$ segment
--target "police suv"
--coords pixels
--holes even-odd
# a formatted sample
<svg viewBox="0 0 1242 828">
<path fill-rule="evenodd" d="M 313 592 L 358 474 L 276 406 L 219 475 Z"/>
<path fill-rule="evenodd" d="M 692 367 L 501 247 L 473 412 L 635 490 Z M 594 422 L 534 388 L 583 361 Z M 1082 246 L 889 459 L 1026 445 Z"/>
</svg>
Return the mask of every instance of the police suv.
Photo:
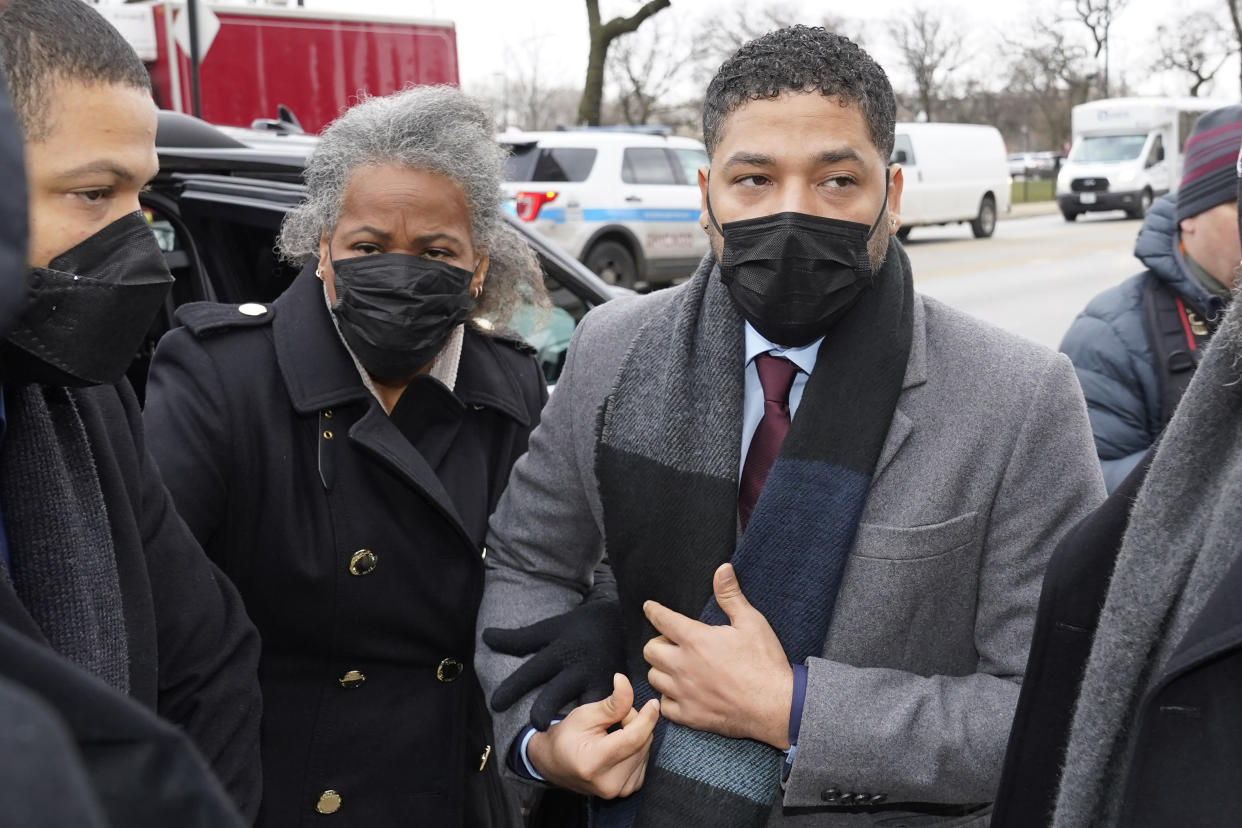
<svg viewBox="0 0 1242 828">
<path fill-rule="evenodd" d="M 708 248 L 707 238 L 699 224 L 700 202 L 696 171 L 708 162 L 705 149 L 700 141 L 664 134 L 668 129 L 589 128 L 547 132 L 504 132 L 497 139 L 512 151 L 505 168 L 505 194 L 510 211 L 610 283 L 631 288 L 640 283 L 652 285 L 691 275 Z"/>
</svg>

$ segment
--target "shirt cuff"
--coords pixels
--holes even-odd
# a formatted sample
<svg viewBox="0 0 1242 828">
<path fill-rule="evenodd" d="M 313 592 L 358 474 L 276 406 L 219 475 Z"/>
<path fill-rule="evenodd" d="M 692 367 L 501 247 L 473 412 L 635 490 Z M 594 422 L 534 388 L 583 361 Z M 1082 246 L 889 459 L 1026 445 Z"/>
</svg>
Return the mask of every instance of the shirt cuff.
<svg viewBox="0 0 1242 828">
<path fill-rule="evenodd" d="M 802 664 L 793 664 L 793 689 L 788 732 L 788 739 L 792 748 L 797 745 L 804 706 L 808 676 L 808 668 Z"/>
<path fill-rule="evenodd" d="M 788 734 L 790 748 L 785 751 L 785 761 L 782 771 L 782 785 L 788 777 L 795 759 L 802 715 L 804 707 L 807 681 L 808 677 L 808 668 L 801 664 L 791 664 L 793 672 L 793 687 Z"/>
<path fill-rule="evenodd" d="M 528 746 L 531 739 L 538 731 L 532 726 L 528 725 L 514 740 L 510 751 L 509 760 L 510 769 L 519 777 L 535 781 L 546 782 L 545 778 L 535 769 L 528 756 Z M 562 719 L 555 719 L 550 723 L 554 726 Z"/>
</svg>

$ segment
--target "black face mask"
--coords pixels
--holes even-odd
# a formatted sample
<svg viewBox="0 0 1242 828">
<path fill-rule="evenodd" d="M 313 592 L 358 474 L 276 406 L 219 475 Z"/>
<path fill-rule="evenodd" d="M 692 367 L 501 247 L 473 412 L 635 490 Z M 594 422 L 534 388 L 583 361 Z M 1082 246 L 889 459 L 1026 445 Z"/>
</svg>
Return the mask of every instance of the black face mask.
<svg viewBox="0 0 1242 828">
<path fill-rule="evenodd" d="M 23 139 L 8 94 L 2 72 L 0 74 L 0 182 L 5 182 L 0 188 L 0 336 L 7 332 L 24 305 L 27 293 L 28 266 L 26 261 L 28 237 L 27 198 L 23 157 Z"/>
<path fill-rule="evenodd" d="M 142 212 L 134 212 L 117 220 L 51 261 L 46 268 L 30 268 L 30 297 L 14 329 L 7 335 L 8 348 L 2 362 L 6 380 L 69 386 L 111 384 L 119 381 L 132 361 L 173 282 L 163 254 Z"/>
<path fill-rule="evenodd" d="M 467 290 L 474 273 L 442 262 L 405 254 L 379 254 L 332 261 L 337 302 L 332 307 L 343 337 L 358 360 L 371 376 L 384 382 L 411 377 L 434 359 L 456 327 L 466 319 L 471 305 Z"/>
<path fill-rule="evenodd" d="M 707 197 L 708 216 L 725 241 L 720 266 L 722 279 L 743 317 L 764 337 L 774 344 L 789 347 L 804 347 L 824 335 L 874 281 L 867 245 L 883 218 L 887 204 L 888 176 L 886 171 L 884 202 L 873 225 L 790 212 L 718 225 Z"/>
</svg>

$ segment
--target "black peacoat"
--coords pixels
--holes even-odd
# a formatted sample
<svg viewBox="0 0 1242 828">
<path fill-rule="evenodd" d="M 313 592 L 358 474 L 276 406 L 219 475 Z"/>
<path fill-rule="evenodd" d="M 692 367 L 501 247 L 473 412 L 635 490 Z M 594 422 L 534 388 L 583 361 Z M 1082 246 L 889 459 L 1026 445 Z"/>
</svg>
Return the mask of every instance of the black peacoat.
<svg viewBox="0 0 1242 828">
<path fill-rule="evenodd" d="M 118 384 L 69 390 L 84 427 L 92 456 L 79 459 L 95 465 L 111 529 L 124 616 L 129 662 L 129 697 L 184 730 L 204 756 L 242 811 L 252 818 L 258 811 L 260 793 L 259 736 L 261 702 L 256 674 L 260 643 L 236 590 L 206 558 L 175 509 L 144 443 L 141 413 L 127 380 Z M 0 675 L 36 691 L 63 713 L 81 751 L 99 756 L 99 744 L 116 746 L 133 739 L 150 763 L 166 755 L 157 726 L 127 718 L 113 690 L 55 656 L 39 626 L 25 608 L 7 578 L 0 578 Z M 156 797 L 150 777 L 106 763 L 119 796 Z M 129 809 L 125 825 L 162 824 L 159 819 L 144 821 Z M 23 440 L 23 434 L 9 432 L 5 440 Z"/>
<path fill-rule="evenodd" d="M 268 826 L 313 825 L 333 813 L 332 824 L 359 826 L 472 824 L 465 811 L 476 799 L 463 792 L 499 759 L 490 737 L 490 721 L 473 670 L 474 626 L 482 588 L 486 523 L 547 397 L 544 379 L 526 347 L 467 327 L 454 391 L 428 376 L 414 379 L 389 417 L 369 392 L 332 322 L 312 263 L 272 306 L 193 304 L 178 312 L 183 326 L 162 339 L 151 367 L 146 412 L 151 445 L 180 510 L 212 559 L 236 582 L 264 641 L 260 674 L 266 708 L 263 727 L 265 792 L 260 824 Z"/>
<path fill-rule="evenodd" d="M 1219 583 L 1140 705 L 1134 754 L 1126 778 L 1120 824 L 1132 828 L 1155 828 L 1176 825 L 1210 828 L 1236 825 L 1242 808 L 1242 709 L 1238 702 L 1242 689 L 1242 562 L 1238 562 Z M 1045 579 L 1032 646 L 992 817 L 992 828 L 1042 828 L 1050 823 L 1078 692 L 1133 502 L 1150 466 L 1154 447 L 1104 504 L 1066 535 L 1051 559 Z"/>
</svg>

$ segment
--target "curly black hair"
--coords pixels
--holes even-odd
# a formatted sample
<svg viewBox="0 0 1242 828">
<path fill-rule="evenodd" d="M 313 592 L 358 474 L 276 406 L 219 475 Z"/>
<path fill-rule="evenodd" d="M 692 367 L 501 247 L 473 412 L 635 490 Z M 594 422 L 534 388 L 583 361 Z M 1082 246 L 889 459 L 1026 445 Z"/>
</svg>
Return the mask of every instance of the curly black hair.
<svg viewBox="0 0 1242 828">
<path fill-rule="evenodd" d="M 863 49 L 847 38 L 818 27 L 795 25 L 766 34 L 743 45 L 723 63 L 708 86 L 703 106 L 704 140 L 709 156 L 714 155 L 728 115 L 750 101 L 775 98 L 786 92 L 818 92 L 838 99 L 842 105 L 857 104 L 865 118 L 870 138 L 883 159 L 887 160 L 893 148 L 896 116 L 895 98 L 886 73 Z"/>
</svg>

